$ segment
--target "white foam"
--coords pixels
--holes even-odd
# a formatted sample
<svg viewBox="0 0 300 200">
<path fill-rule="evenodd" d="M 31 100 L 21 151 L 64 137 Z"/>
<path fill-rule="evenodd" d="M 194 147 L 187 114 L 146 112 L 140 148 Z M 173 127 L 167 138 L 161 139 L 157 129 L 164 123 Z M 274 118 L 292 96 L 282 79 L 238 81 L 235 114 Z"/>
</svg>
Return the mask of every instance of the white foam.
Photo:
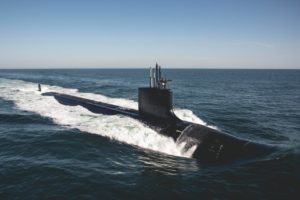
<svg viewBox="0 0 300 200">
<path fill-rule="evenodd" d="M 161 135 L 152 130 L 142 123 L 132 118 L 116 115 L 110 116 L 98 114 L 95 114 L 80 106 L 66 106 L 59 103 L 51 96 L 42 96 L 37 90 L 37 85 L 38 84 L 19 80 L 12 80 L 0 78 L 0 88 L 1 90 L 0 97 L 8 100 L 12 100 L 19 109 L 34 112 L 46 117 L 50 118 L 57 124 L 72 128 L 76 128 L 89 133 L 101 135 L 116 140 L 148 149 L 161 152 L 172 155 L 186 157 L 191 157 L 196 148 L 195 146 L 187 150 L 183 148 L 185 145 L 176 144 L 172 138 Z M 103 95 L 88 93 L 82 93 L 75 89 L 62 88 L 57 86 L 43 85 L 42 88 L 43 92 L 50 91 L 68 94 L 103 102 L 134 109 L 138 107 L 137 102 L 131 100 L 123 99 L 110 98 Z M 206 123 L 193 114 L 190 110 L 178 109 L 174 112 L 182 119 L 205 125 Z"/>
<path fill-rule="evenodd" d="M 177 108 L 173 110 L 177 117 L 178 117 L 182 120 L 186 121 L 191 122 L 202 125 L 215 129 L 219 129 L 215 126 L 209 125 L 201 119 L 194 114 L 191 110 L 185 109 L 181 109 Z"/>
</svg>

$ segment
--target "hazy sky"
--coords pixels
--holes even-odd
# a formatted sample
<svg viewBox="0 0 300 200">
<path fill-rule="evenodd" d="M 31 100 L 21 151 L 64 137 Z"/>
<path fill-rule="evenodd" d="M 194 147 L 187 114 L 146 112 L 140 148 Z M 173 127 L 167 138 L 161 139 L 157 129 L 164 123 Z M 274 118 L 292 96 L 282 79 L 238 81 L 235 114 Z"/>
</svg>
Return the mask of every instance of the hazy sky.
<svg viewBox="0 0 300 200">
<path fill-rule="evenodd" d="M 204 1 L 196 0 L 82 0 L 0 0 L 0 68 L 7 68 L 97 67 L 146 67 L 153 64 L 157 61 L 167 67 L 235 68 L 300 68 L 300 0 L 210 0 Z"/>
</svg>

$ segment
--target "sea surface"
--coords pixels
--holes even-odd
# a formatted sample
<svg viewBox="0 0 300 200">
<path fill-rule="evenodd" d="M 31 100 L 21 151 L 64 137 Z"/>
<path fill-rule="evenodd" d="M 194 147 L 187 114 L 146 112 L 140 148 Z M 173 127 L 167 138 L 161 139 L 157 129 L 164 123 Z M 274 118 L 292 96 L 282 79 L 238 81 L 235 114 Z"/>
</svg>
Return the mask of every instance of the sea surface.
<svg viewBox="0 0 300 200">
<path fill-rule="evenodd" d="M 120 115 L 110 116 L 94 114 L 79 106 L 72 107 L 59 104 L 53 97 L 40 95 L 36 88 L 39 82 L 44 92 L 52 91 L 65 93 L 130 108 L 137 109 L 137 88 L 149 85 L 148 69 L 81 69 L 5 70 L 1 69 L 0 74 L 0 199 L 111 199 L 259 199 L 299 199 L 300 191 L 300 70 L 217 70 L 195 69 L 167 69 L 163 71 L 172 81 L 169 86 L 173 91 L 175 113 L 182 119 L 205 125 L 244 139 L 263 144 L 275 146 L 276 150 L 270 155 L 245 161 L 216 165 L 206 165 L 191 157 L 193 152 L 185 152 L 170 138 L 158 134 L 140 122 Z"/>
</svg>

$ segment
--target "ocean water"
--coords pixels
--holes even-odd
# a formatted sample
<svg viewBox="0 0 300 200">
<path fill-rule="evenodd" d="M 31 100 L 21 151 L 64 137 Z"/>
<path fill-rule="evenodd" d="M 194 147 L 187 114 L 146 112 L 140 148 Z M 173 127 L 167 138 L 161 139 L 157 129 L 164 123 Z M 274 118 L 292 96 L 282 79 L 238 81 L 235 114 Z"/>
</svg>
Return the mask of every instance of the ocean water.
<svg viewBox="0 0 300 200">
<path fill-rule="evenodd" d="M 140 122 L 120 115 L 108 116 L 92 113 L 79 106 L 74 107 L 61 105 L 53 97 L 41 96 L 37 89 L 37 83 L 41 83 L 43 91 L 61 92 L 130 108 L 137 109 L 137 88 L 148 85 L 148 69 L 75 69 L 35 70 L 0 70 L 0 199 L 298 199 L 300 191 L 300 70 L 216 70 L 194 69 L 167 69 L 163 71 L 172 81 L 170 85 L 173 91 L 175 113 L 182 119 L 205 125 L 228 133 L 238 137 L 265 144 L 275 146 L 277 150 L 270 155 L 242 162 L 208 166 L 192 158 L 193 151 L 185 152 L 171 138 L 159 135 Z"/>
</svg>

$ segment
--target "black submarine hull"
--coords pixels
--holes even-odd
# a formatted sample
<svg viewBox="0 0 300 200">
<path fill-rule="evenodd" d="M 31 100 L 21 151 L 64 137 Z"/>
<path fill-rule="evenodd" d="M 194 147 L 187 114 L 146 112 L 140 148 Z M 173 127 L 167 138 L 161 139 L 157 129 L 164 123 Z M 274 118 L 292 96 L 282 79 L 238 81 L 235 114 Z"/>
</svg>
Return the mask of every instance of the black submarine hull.
<svg viewBox="0 0 300 200">
<path fill-rule="evenodd" d="M 70 95 L 52 92 L 44 93 L 42 94 L 46 96 L 52 96 L 59 102 L 64 105 L 73 106 L 79 105 L 94 113 L 109 115 L 122 115 L 137 119 L 160 134 L 172 137 L 177 144 L 184 145 L 184 150 L 189 150 L 190 148 L 197 147 L 192 156 L 201 162 L 210 164 L 219 163 L 226 163 L 239 160 L 243 160 L 262 156 L 270 154 L 273 150 L 273 147 L 244 140 L 202 125 L 180 120 L 173 112 L 171 99 L 167 96 L 172 94 L 167 92 L 160 93 L 156 90 L 150 90 L 153 88 L 139 88 L 139 111 L 117 106 L 83 98 Z M 162 98 L 162 95 L 168 95 Z M 164 98 L 164 102 L 160 100 Z M 151 101 L 151 103 L 143 101 Z"/>
</svg>

